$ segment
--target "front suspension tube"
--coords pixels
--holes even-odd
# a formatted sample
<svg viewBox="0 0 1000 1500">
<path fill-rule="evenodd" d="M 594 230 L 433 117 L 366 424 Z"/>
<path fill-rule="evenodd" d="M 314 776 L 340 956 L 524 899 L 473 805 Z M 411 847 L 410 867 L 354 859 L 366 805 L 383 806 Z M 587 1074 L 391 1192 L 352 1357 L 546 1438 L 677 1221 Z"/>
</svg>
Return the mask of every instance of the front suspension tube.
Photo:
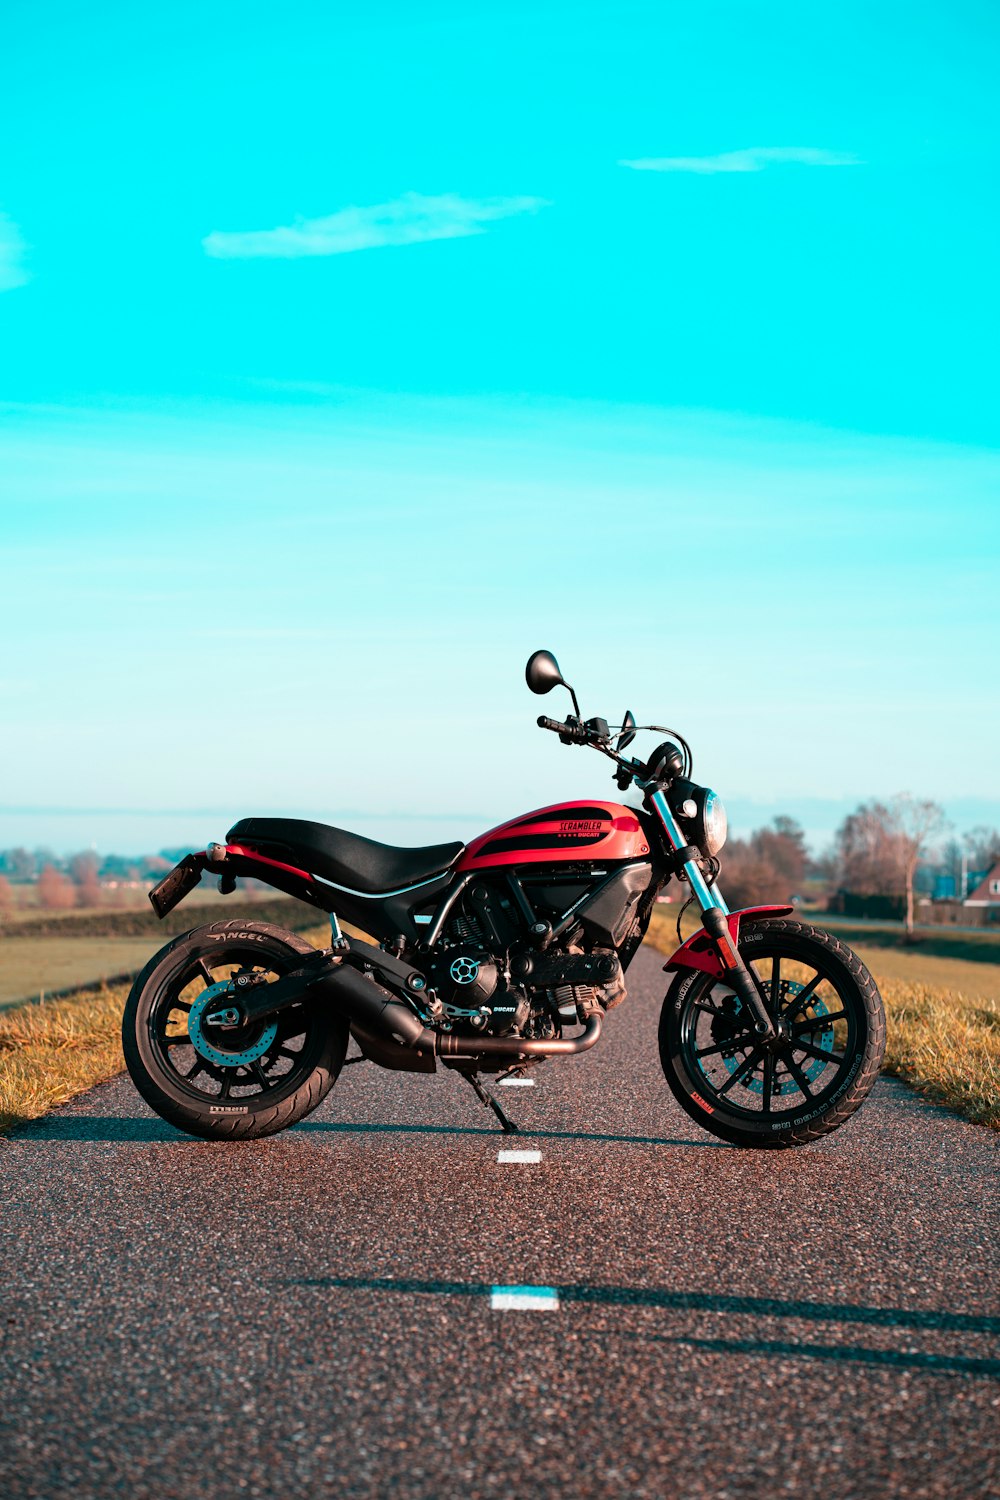
<svg viewBox="0 0 1000 1500">
<path fill-rule="evenodd" d="M 753 1017 L 757 1034 L 763 1038 L 773 1037 L 776 1033 L 774 1022 L 768 1011 L 753 975 L 745 963 L 736 944 L 732 938 L 726 916 L 718 906 L 710 906 L 702 912 L 704 930 L 713 938 L 718 955 L 725 971 L 727 981 L 743 1005 Z"/>
<path fill-rule="evenodd" d="M 715 886 L 707 883 L 696 860 L 688 857 L 683 864 L 683 873 L 702 911 L 704 929 L 712 938 L 722 967 L 733 990 L 752 1016 L 759 1037 L 774 1037 L 776 1029 L 752 976 L 731 937 L 727 920 L 728 908 Z M 681 857 L 688 852 L 684 838 L 661 788 L 648 791 L 649 802 L 663 828 L 670 846 Z"/>
</svg>

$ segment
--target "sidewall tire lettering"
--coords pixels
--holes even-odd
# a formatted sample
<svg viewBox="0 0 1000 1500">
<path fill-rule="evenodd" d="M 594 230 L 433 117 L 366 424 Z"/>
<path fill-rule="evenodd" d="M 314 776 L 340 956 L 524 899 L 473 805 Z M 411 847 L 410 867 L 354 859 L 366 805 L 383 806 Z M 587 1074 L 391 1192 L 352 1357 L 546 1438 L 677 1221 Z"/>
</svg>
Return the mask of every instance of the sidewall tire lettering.
<svg viewBox="0 0 1000 1500">
<path fill-rule="evenodd" d="M 279 1087 L 225 1109 L 206 1095 L 203 1104 L 183 1091 L 163 1069 L 149 1039 L 149 1014 L 176 970 L 201 955 L 218 960 L 219 944 L 231 943 L 235 950 L 253 942 L 256 961 L 269 956 L 291 966 L 300 956 L 315 951 L 304 940 L 275 926 L 238 919 L 195 929 L 172 940 L 152 958 L 134 981 L 122 1019 L 122 1044 L 127 1069 L 140 1095 L 159 1116 L 187 1133 L 209 1139 L 253 1139 L 288 1127 L 315 1109 L 336 1081 L 347 1051 L 349 1028 L 345 1018 L 331 1013 L 323 1040 L 310 1038 L 305 1045 L 315 1047 L 315 1062 L 310 1072 L 285 1089 Z"/>
</svg>

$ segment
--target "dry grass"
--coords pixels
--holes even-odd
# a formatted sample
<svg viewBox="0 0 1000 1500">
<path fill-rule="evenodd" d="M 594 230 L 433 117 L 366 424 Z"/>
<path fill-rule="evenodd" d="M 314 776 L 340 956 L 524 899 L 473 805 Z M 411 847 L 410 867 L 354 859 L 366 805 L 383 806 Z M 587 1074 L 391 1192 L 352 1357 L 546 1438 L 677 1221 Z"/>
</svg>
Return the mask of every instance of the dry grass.
<svg viewBox="0 0 1000 1500">
<path fill-rule="evenodd" d="M 91 989 L 61 1000 L 20 1006 L 0 1013 L 0 1132 L 35 1118 L 86 1089 L 113 1076 L 123 1068 L 120 1035 L 122 1013 L 129 986 Z"/>
<path fill-rule="evenodd" d="M 1000 1129 L 1000 1003 L 996 999 L 984 1000 L 968 998 L 959 992 L 916 983 L 889 981 L 882 989 L 888 1020 L 888 1040 L 884 1070 L 900 1077 L 926 1097 L 951 1108 L 973 1122 Z"/>
</svg>

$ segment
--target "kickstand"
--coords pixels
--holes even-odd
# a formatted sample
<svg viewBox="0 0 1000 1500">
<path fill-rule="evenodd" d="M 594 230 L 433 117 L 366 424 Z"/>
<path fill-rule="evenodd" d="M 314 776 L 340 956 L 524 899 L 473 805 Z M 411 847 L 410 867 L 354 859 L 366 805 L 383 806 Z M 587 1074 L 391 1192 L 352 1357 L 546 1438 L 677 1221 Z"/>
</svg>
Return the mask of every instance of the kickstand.
<svg viewBox="0 0 1000 1500">
<path fill-rule="evenodd" d="M 506 1114 L 498 1102 L 482 1085 L 477 1074 L 473 1073 L 462 1073 L 482 1103 L 492 1110 L 505 1133 L 519 1133 L 519 1128 Z"/>
</svg>

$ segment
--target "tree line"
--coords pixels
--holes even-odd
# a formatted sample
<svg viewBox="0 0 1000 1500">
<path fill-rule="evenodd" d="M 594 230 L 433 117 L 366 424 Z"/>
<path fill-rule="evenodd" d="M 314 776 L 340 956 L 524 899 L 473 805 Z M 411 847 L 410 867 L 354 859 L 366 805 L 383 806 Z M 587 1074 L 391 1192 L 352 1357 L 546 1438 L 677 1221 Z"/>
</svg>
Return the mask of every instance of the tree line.
<svg viewBox="0 0 1000 1500">
<path fill-rule="evenodd" d="M 1000 857 L 1000 830 L 981 825 L 956 837 L 938 803 L 903 795 L 887 803 L 875 799 L 860 804 L 840 825 L 830 848 L 817 857 L 809 851 L 803 827 L 792 817 L 780 816 L 743 838 L 731 838 L 722 852 L 724 889 L 728 903 L 734 908 L 770 902 L 785 903 L 803 896 L 807 882 L 814 897 L 843 890 L 862 897 L 887 896 L 903 902 L 907 926 L 912 929 L 918 870 L 927 863 L 942 873 L 957 874 L 962 867 L 975 872 L 987 871 Z M 31 850 L 19 847 L 0 851 L 0 910 L 14 904 L 13 885 L 31 885 L 34 904 L 46 909 L 100 906 L 111 886 L 154 883 L 188 851 L 181 849 L 140 856 L 102 855 L 90 849 L 61 858 L 46 848 Z"/>
<path fill-rule="evenodd" d="M 62 857 L 45 847 L 32 850 L 17 847 L 0 851 L 0 910 L 9 909 L 15 904 L 15 887 L 28 886 L 35 905 L 47 910 L 97 907 L 106 900 L 106 894 L 116 887 L 149 883 L 158 879 L 187 851 L 169 851 L 139 856 L 101 855 L 91 849 Z"/>
<path fill-rule="evenodd" d="M 841 890 L 860 896 L 887 896 L 901 900 L 907 929 L 912 932 L 918 872 L 925 863 L 940 872 L 957 876 L 962 868 L 979 873 L 988 870 L 1000 857 L 1000 830 L 980 824 L 956 838 L 941 807 L 935 802 L 902 795 L 887 803 L 875 799 L 861 804 L 840 824 L 830 848 L 816 858 L 809 853 L 803 829 L 793 818 L 781 816 L 744 839 L 730 839 L 722 852 L 723 870 L 722 882 L 729 905 L 734 908 L 770 902 L 785 903 L 802 896 L 807 881 L 828 895 Z"/>
</svg>

